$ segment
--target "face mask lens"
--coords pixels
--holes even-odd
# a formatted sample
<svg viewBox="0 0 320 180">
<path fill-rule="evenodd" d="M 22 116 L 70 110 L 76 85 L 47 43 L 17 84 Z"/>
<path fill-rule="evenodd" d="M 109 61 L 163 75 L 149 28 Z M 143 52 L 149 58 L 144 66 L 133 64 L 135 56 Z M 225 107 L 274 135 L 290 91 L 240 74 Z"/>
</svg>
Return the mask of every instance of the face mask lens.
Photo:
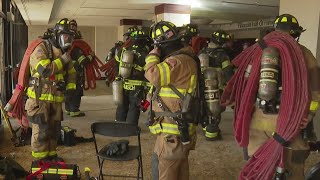
<svg viewBox="0 0 320 180">
<path fill-rule="evenodd" d="M 69 34 L 61 34 L 59 37 L 59 43 L 61 48 L 64 49 L 69 48 L 71 46 L 73 39 L 73 35 Z"/>
</svg>

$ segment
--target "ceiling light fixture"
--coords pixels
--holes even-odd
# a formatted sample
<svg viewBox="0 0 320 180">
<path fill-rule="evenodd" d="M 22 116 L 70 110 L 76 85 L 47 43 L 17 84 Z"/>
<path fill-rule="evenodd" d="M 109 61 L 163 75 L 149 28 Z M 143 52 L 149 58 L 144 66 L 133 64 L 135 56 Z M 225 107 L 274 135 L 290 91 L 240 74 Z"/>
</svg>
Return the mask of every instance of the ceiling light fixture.
<svg viewBox="0 0 320 180">
<path fill-rule="evenodd" d="M 202 6 L 202 2 L 201 4 L 200 0 L 178 0 L 177 3 L 179 4 L 186 5 L 190 5 L 192 9 L 193 8 L 201 8 Z"/>
</svg>

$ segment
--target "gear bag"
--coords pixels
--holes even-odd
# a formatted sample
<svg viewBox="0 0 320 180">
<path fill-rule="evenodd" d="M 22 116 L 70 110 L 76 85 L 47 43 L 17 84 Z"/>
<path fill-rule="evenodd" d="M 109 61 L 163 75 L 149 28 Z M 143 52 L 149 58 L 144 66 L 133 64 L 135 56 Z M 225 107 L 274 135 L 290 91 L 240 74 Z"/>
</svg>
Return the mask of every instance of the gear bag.
<svg viewBox="0 0 320 180">
<path fill-rule="evenodd" d="M 57 162 L 37 161 L 33 161 L 31 165 L 31 173 L 33 174 L 28 175 L 27 180 L 55 180 L 59 179 L 70 180 L 80 180 L 80 172 L 79 167 L 75 164 L 66 164 L 63 162 Z"/>
<path fill-rule="evenodd" d="M 62 126 L 61 129 L 61 134 L 60 138 L 61 142 L 60 141 L 61 145 L 68 146 L 74 146 L 79 143 L 89 142 L 93 142 L 95 140 L 92 138 L 77 137 L 76 134 L 77 130 L 69 127 L 67 126 Z"/>
</svg>

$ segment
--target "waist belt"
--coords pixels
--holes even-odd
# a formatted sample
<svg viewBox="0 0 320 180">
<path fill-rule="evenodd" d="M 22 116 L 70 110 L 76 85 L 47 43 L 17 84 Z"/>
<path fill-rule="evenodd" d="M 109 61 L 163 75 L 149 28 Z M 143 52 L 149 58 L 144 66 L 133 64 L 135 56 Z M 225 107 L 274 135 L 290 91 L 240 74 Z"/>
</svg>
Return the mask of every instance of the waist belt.
<svg viewBox="0 0 320 180">
<path fill-rule="evenodd" d="M 180 112 L 174 112 L 176 113 L 168 112 L 154 112 L 155 117 L 170 117 L 177 118 L 181 119 L 182 117 L 182 113 Z"/>
<path fill-rule="evenodd" d="M 57 85 L 65 82 L 61 81 L 56 81 L 47 79 L 31 78 L 29 81 L 29 85 L 36 86 L 40 86 L 38 85 L 44 84 L 52 86 L 57 86 Z"/>
<path fill-rule="evenodd" d="M 125 80 L 123 84 L 123 88 L 126 90 L 135 90 L 136 88 L 136 86 L 146 86 L 150 88 L 153 86 L 149 83 L 144 81 L 138 80 Z"/>
<path fill-rule="evenodd" d="M 156 135 L 162 133 L 170 134 L 175 135 L 180 135 L 180 130 L 179 132 L 178 126 L 177 124 L 165 123 L 159 123 L 151 126 L 149 126 L 149 129 L 151 133 Z M 189 125 L 188 129 L 189 131 L 189 135 L 191 135 L 195 134 L 196 130 L 195 127 L 197 127 L 193 124 L 191 123 L 187 124 Z"/>
</svg>

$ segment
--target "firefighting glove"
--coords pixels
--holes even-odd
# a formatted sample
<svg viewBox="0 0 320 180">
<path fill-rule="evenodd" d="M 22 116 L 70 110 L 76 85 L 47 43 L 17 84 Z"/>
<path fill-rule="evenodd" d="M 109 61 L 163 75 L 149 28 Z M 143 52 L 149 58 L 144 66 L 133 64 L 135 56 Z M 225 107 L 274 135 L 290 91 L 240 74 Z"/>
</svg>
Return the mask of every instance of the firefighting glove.
<svg viewBox="0 0 320 180">
<path fill-rule="evenodd" d="M 105 148 L 106 148 L 106 152 L 105 152 L 107 156 L 112 156 L 116 155 L 116 154 L 119 150 L 117 143 L 118 142 L 112 142 L 108 144 Z"/>
<path fill-rule="evenodd" d="M 66 65 L 67 64 L 71 61 L 71 57 L 69 53 L 65 52 L 60 58 L 62 62 L 62 63 Z"/>
<path fill-rule="evenodd" d="M 122 155 L 128 151 L 128 147 L 129 141 L 127 140 L 121 140 L 117 141 L 117 144 L 119 148 L 119 150 L 117 154 L 120 155 Z"/>
</svg>

